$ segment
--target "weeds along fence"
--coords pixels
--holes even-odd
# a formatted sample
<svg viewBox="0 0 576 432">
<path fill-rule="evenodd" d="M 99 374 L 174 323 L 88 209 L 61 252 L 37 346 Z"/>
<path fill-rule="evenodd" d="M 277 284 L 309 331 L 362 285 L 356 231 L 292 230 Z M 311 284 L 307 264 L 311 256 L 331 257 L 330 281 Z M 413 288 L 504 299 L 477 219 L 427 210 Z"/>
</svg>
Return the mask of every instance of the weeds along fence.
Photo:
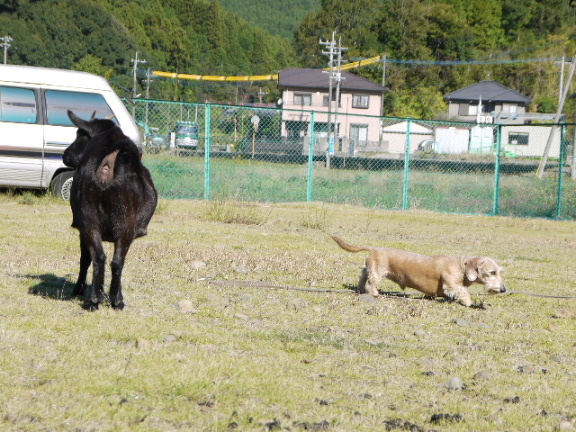
<svg viewBox="0 0 576 432">
<path fill-rule="evenodd" d="M 151 171 L 161 197 L 175 199 L 229 200 L 263 202 L 294 202 L 317 201 L 347 204 L 384 209 L 419 209 L 452 213 L 576 219 L 576 185 L 574 167 L 573 124 L 506 125 L 467 123 L 352 115 L 332 113 L 330 122 L 326 113 L 302 110 L 294 111 L 273 108 L 184 103 L 150 100 L 136 100 L 127 104 L 141 129 L 145 151 L 144 163 Z M 547 145 L 549 153 L 542 178 L 535 176 Z"/>
</svg>

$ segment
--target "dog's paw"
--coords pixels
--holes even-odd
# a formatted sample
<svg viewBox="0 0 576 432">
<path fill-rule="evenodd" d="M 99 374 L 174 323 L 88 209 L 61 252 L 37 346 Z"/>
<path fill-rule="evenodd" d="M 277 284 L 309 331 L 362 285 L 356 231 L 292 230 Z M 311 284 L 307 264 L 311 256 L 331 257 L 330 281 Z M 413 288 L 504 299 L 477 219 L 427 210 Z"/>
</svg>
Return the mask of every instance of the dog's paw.
<svg viewBox="0 0 576 432">
<path fill-rule="evenodd" d="M 83 309 L 92 312 L 98 310 L 99 306 L 99 304 L 98 302 L 94 302 L 91 300 L 85 300 L 82 306 Z"/>
<path fill-rule="evenodd" d="M 118 310 L 123 310 L 125 306 L 124 302 L 122 300 L 115 302 L 111 302 L 111 305 L 113 309 Z"/>
<path fill-rule="evenodd" d="M 469 295 L 465 293 L 453 292 L 445 292 L 444 295 L 447 300 L 451 302 L 457 302 L 467 307 L 473 306 L 473 302 Z"/>
</svg>

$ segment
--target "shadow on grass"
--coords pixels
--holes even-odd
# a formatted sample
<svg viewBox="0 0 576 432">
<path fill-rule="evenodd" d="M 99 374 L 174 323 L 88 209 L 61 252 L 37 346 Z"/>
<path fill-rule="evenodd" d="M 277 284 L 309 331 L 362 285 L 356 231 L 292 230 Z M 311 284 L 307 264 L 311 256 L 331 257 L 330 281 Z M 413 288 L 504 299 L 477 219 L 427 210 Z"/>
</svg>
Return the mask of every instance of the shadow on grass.
<svg viewBox="0 0 576 432">
<path fill-rule="evenodd" d="M 378 290 L 379 295 L 385 297 L 411 298 L 414 298 L 414 295 L 412 295 L 403 291 L 388 291 Z M 349 290 L 358 294 L 362 294 L 359 290 L 357 286 L 357 285 L 348 284 L 344 284 L 343 287 L 345 290 Z M 417 297 L 422 297 L 421 295 Z"/>
<path fill-rule="evenodd" d="M 75 284 L 69 282 L 66 277 L 59 277 L 53 274 L 42 274 L 38 275 L 28 274 L 26 275 L 21 275 L 21 277 L 39 281 L 35 285 L 31 286 L 28 291 L 30 294 L 52 299 L 65 301 L 69 301 L 73 299 L 71 294 Z"/>
<path fill-rule="evenodd" d="M 379 295 L 383 297 L 394 298 L 402 298 L 414 300 L 418 300 L 435 301 L 441 303 L 454 303 L 454 300 L 432 296 L 416 293 L 409 293 L 402 291 L 388 291 L 378 290 Z M 470 306 L 471 309 L 485 310 L 484 302 L 483 301 L 477 302 Z M 360 294 L 360 293 L 356 285 L 344 284 L 344 288 L 357 293 Z"/>
<path fill-rule="evenodd" d="M 381 297 L 396 298 L 402 298 L 418 300 L 418 299 L 425 300 L 438 300 L 438 298 L 433 296 L 427 296 L 422 294 L 416 293 L 408 293 L 404 291 L 388 291 L 378 290 L 378 292 Z M 344 284 L 343 287 L 345 290 L 349 290 L 358 294 L 362 294 L 356 285 L 348 284 Z"/>
</svg>

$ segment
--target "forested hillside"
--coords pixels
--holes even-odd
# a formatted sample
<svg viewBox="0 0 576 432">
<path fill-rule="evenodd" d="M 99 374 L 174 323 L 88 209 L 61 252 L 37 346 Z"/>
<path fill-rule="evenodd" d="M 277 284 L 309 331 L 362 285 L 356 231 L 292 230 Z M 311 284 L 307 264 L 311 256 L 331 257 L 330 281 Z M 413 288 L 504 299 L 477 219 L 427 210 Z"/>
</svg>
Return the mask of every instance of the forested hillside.
<svg viewBox="0 0 576 432">
<path fill-rule="evenodd" d="M 9 63 L 87 70 L 103 75 L 126 89 L 132 89 L 132 69 L 136 51 L 146 62 L 138 65 L 139 92 L 143 92 L 146 69 L 195 74 L 226 75 L 244 75 L 273 73 L 296 62 L 292 47 L 287 39 L 273 36 L 222 8 L 218 0 L 0 0 L 0 33 L 10 35 L 14 40 L 9 51 Z M 157 79 L 149 86 L 152 98 L 194 101 L 212 100 L 225 101 L 233 100 L 246 89 L 211 83 L 179 82 Z M 270 91 L 275 90 L 275 83 L 269 82 Z"/>
<path fill-rule="evenodd" d="M 561 68 L 553 61 L 532 61 L 576 55 L 576 25 L 575 14 L 576 2 L 563 0 L 358 0 L 351 2 L 341 0 L 322 0 L 322 10 L 309 14 L 298 28 L 295 37 L 295 45 L 302 64 L 310 66 L 326 65 L 326 57 L 321 54 L 319 38 L 328 39 L 334 30 L 341 37 L 343 46 L 349 48 L 346 57 L 353 60 L 385 53 L 389 61 L 386 67 L 386 84 L 392 91 L 387 95 L 386 112 L 399 116 L 434 117 L 445 111 L 443 95 L 480 80 L 489 79 L 498 81 L 532 98 L 534 102 L 531 108 L 543 112 L 552 112 L 556 109 Z M 361 74 L 380 82 L 383 74 L 382 66 L 359 69 Z"/>
<path fill-rule="evenodd" d="M 272 34 L 284 37 L 291 40 L 295 31 L 304 17 L 311 12 L 319 10 L 321 1 L 315 0 L 221 0 L 222 6 L 227 9 L 237 14 L 252 24 L 263 28 L 267 30 Z"/>
<path fill-rule="evenodd" d="M 566 55 L 569 60 L 576 53 L 576 0 L 205 0 L 0 0 L 0 35 L 10 35 L 14 40 L 9 51 L 9 63 L 68 68 L 91 71 L 105 76 L 116 85 L 120 95 L 128 95 L 121 88 L 132 89 L 133 60 L 137 51 L 145 63 L 138 64 L 138 92 L 144 95 L 147 69 L 192 74 L 225 75 L 270 74 L 286 67 L 326 67 L 327 59 L 318 40 L 329 39 L 334 30 L 347 49 L 345 58 L 352 61 L 385 53 L 388 63 L 364 67 L 355 72 L 386 85 L 391 90 L 386 97 L 386 115 L 438 118 L 446 109 L 443 95 L 483 79 L 495 80 L 532 98 L 531 111 L 554 112 L 557 105 L 561 68 L 556 60 Z M 277 100 L 276 82 L 244 83 L 195 82 L 155 78 L 150 85 L 150 97 L 170 100 L 236 102 L 257 94 L 261 87 L 267 101 Z M 296 27 L 293 37 L 274 36 L 263 27 L 282 35 Z M 234 12 L 244 15 L 257 25 L 250 24 Z M 568 110 L 573 110 L 574 98 L 569 101 Z"/>
</svg>

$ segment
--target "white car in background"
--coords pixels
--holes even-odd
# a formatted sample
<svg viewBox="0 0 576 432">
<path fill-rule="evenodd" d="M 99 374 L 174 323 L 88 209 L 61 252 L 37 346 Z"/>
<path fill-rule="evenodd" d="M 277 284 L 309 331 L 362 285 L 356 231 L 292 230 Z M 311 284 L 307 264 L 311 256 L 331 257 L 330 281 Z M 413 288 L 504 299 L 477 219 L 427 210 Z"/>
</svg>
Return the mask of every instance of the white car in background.
<svg viewBox="0 0 576 432">
<path fill-rule="evenodd" d="M 98 118 L 110 118 L 117 122 L 125 134 L 129 137 L 140 147 L 140 133 L 134 121 L 122 102 L 104 78 L 84 72 L 58 69 L 11 65 L 0 65 L 0 187 L 42 188 L 51 190 L 55 195 L 68 200 L 73 171 L 62 163 L 62 153 L 76 138 L 76 128 L 70 121 L 67 114 L 69 109 L 81 118 L 88 119 L 94 114 Z"/>
</svg>

